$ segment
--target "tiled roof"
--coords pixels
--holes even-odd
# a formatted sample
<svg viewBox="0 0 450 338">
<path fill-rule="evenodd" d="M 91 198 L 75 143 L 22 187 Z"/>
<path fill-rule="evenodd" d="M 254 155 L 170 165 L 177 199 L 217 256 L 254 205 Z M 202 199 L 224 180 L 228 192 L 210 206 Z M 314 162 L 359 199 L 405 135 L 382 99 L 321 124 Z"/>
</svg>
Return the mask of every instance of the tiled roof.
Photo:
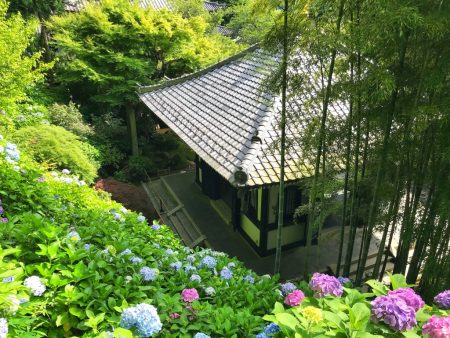
<svg viewBox="0 0 450 338">
<path fill-rule="evenodd" d="M 140 88 L 140 99 L 206 162 L 227 180 L 234 184 L 234 174 L 240 168 L 246 172 L 248 177 L 247 186 L 255 186 L 280 182 L 280 154 L 278 150 L 279 138 L 280 97 L 264 89 L 265 80 L 279 67 L 279 58 L 257 47 L 252 47 L 244 52 L 198 72 L 158 85 Z M 296 98 L 289 102 L 293 111 L 298 111 L 294 105 L 302 110 L 301 117 L 293 113 L 288 114 L 286 134 L 289 145 L 286 152 L 285 181 L 295 180 L 313 175 L 313 163 L 308 163 L 303 155 L 302 138 L 309 124 L 316 116 L 320 116 L 320 107 L 308 102 L 308 98 Z M 329 109 L 329 116 L 341 117 L 346 115 L 345 105 L 332 103 Z M 262 142 L 250 142 L 256 134 Z M 307 81 L 314 87 L 314 82 L 307 77 Z"/>
<path fill-rule="evenodd" d="M 211 12 L 223 9 L 227 7 L 227 5 L 222 3 L 207 1 L 205 1 L 204 4 L 204 6 L 206 10 Z"/>
<path fill-rule="evenodd" d="M 156 10 L 160 10 L 165 8 L 170 10 L 173 7 L 168 0 L 140 0 L 139 3 L 143 8 L 147 8 L 151 6 Z M 71 12 L 75 12 L 79 11 L 83 9 L 88 0 L 65 0 L 65 10 Z M 204 6 L 207 11 L 216 11 L 225 8 L 227 4 L 221 4 L 221 3 L 205 1 Z M 96 2 L 99 0 L 93 0 Z"/>
</svg>

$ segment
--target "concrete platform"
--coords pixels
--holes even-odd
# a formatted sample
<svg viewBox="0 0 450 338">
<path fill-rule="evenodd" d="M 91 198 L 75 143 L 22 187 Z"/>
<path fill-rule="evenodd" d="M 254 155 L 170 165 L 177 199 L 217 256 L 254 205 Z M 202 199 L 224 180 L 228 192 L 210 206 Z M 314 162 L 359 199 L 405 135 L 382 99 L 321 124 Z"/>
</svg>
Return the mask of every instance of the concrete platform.
<svg viewBox="0 0 450 338">
<path fill-rule="evenodd" d="M 259 274 L 273 274 L 275 256 L 261 257 L 257 254 L 240 234 L 232 229 L 230 225 L 225 223 L 212 206 L 209 199 L 203 194 L 198 186 L 194 181 L 195 173 L 191 171 L 162 177 L 161 180 L 168 189 L 169 194 L 174 194 L 184 207 L 196 226 L 205 237 L 209 246 L 215 250 L 223 251 L 232 257 L 236 257 L 245 263 L 247 267 L 252 269 Z M 299 278 L 303 276 L 305 260 L 308 259 L 309 272 L 326 271 L 328 267 L 336 264 L 339 246 L 339 228 L 334 227 L 323 231 L 321 235 L 320 246 L 314 246 L 307 256 L 305 246 L 283 251 L 281 266 L 281 276 L 283 280 Z M 357 258 L 362 232 L 358 229 L 355 243 L 354 258 Z M 378 240 L 373 239 L 369 256 L 378 251 Z"/>
</svg>

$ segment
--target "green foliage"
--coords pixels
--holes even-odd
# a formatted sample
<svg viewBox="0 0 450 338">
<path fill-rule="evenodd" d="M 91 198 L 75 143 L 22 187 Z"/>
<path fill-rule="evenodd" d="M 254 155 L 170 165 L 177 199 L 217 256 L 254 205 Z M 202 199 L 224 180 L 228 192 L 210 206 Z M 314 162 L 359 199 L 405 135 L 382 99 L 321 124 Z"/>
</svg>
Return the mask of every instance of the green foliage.
<svg viewBox="0 0 450 338">
<path fill-rule="evenodd" d="M 0 0 L 0 89 L 0 111 L 6 112 L 8 118 L 14 121 L 18 113 L 18 109 L 17 104 L 21 102 L 27 98 L 27 91 L 36 83 L 42 80 L 44 73 L 50 66 L 38 62 L 40 55 L 39 53 L 29 55 L 27 51 L 34 38 L 37 27 L 37 22 L 32 20 L 26 21 L 18 14 L 7 16 L 7 10 L 8 6 L 6 0 Z"/>
<path fill-rule="evenodd" d="M 275 23 L 275 19 L 279 16 L 280 11 L 277 11 L 277 5 L 271 1 L 263 0 L 238 0 L 233 2 L 233 4 L 225 10 L 226 16 L 230 17 L 230 20 L 226 26 L 233 31 L 235 35 L 239 37 L 239 41 L 250 44 L 260 43 L 273 27 Z"/>
<path fill-rule="evenodd" d="M 90 147 L 84 144 L 77 136 L 61 127 L 49 125 L 39 125 L 19 129 L 14 135 L 14 139 L 20 144 L 27 147 L 28 151 L 37 162 L 44 163 L 48 168 L 61 170 L 67 168 L 69 168 L 87 182 L 91 183 L 97 175 L 97 171 L 99 166 L 94 159 L 96 155 Z"/>
<path fill-rule="evenodd" d="M 31 16 L 35 16 L 41 20 L 45 20 L 49 18 L 52 14 L 63 13 L 65 0 L 39 0 L 35 1 L 27 0 L 10 0 L 9 12 L 15 13 L 16 12 L 20 12 L 23 16 L 27 17 Z"/>
<path fill-rule="evenodd" d="M 155 169 L 151 161 L 145 157 L 137 156 L 131 156 L 128 161 L 126 165 L 123 169 L 116 173 L 115 177 L 122 181 L 137 183 L 144 181 L 148 181 L 148 174 L 149 174 L 155 171 Z"/>
<path fill-rule="evenodd" d="M 92 134 L 92 128 L 87 124 L 83 120 L 83 118 L 77 106 L 72 101 L 68 105 L 64 105 L 56 103 L 48 107 L 48 111 L 47 114 L 49 122 L 54 125 L 60 126 L 69 131 L 80 137 L 86 137 Z"/>
<path fill-rule="evenodd" d="M 149 84 L 165 76 L 177 76 L 197 69 L 234 53 L 239 48 L 230 40 L 205 35 L 207 24 L 204 19 L 197 17 L 183 19 L 179 14 L 169 11 L 156 11 L 151 8 L 144 9 L 125 0 L 116 1 L 105 0 L 97 4 L 89 4 L 83 12 L 53 18 L 50 25 L 53 32 L 54 43 L 59 52 L 59 60 L 56 77 L 59 82 L 69 86 L 75 98 L 83 102 L 97 103 L 98 111 L 90 107 L 97 115 L 110 107 L 120 106 L 127 102 L 137 102 L 135 91 L 138 83 Z"/>
<path fill-rule="evenodd" d="M 306 283 L 300 284 L 299 288 L 308 296 L 302 300 L 300 305 L 286 308 L 279 302 L 275 303 L 271 314 L 264 316 L 265 320 L 275 323 L 280 326 L 283 334 L 275 337 L 353 337 L 357 338 L 410 337 L 419 337 L 423 325 L 433 314 L 439 317 L 448 315 L 449 311 L 444 311 L 427 306 L 417 311 L 416 317 L 418 324 L 411 330 L 403 332 L 395 332 L 381 322 L 377 323 L 371 320 L 371 308 L 370 301 L 376 296 L 385 296 L 390 289 L 376 280 L 371 280 L 366 283 L 373 289 L 371 293 L 363 293 L 356 289 L 344 287 L 344 292 L 341 297 L 327 296 L 323 298 L 310 297 L 313 293 Z M 405 276 L 394 274 L 391 278 L 393 290 L 397 287 L 406 287 Z"/>
<path fill-rule="evenodd" d="M 166 225 L 155 231 L 136 214 L 111 201 L 107 195 L 82 185 L 44 173 L 22 150 L 21 158 L 15 165 L 5 161 L 4 154 L 0 152 L 0 198 L 4 210 L 1 216 L 9 218 L 0 228 L 0 277 L 16 276 L 16 283 L 0 281 L 0 315 L 8 320 L 9 334 L 13 337 L 61 337 L 65 336 L 108 337 L 107 331 L 114 329 L 114 337 L 134 337 L 130 331 L 119 328 L 121 312 L 126 308 L 145 302 L 155 306 L 163 324 L 162 337 L 190 337 L 200 331 L 216 336 L 246 336 L 261 329 L 263 322 L 261 316 L 268 311 L 277 297 L 277 278 L 258 277 L 235 259 L 228 258 L 226 254 L 202 249 L 192 250 L 183 246 L 171 230 Z M 217 271 L 233 262 L 233 279 L 225 281 L 216 272 L 198 264 L 205 255 L 213 256 L 217 261 Z M 21 280 L 32 275 L 38 276 L 47 289 L 42 296 L 34 296 L 22 284 Z M 185 288 L 197 288 L 201 298 L 189 307 L 181 300 L 180 293 Z M 143 265 L 159 270 L 154 281 L 144 281 L 139 271 Z M 12 295 L 28 300 L 11 312 L 4 300 Z M 188 265 L 196 268 L 196 273 L 201 276 L 202 282 L 190 281 L 192 271 L 184 270 Z M 131 255 L 143 258 L 143 262 L 135 265 L 130 262 Z M 183 268 L 177 271 L 170 266 L 177 261 L 183 262 Z M 208 285 L 216 290 L 215 296 L 204 293 Z M 251 274 L 256 280 L 252 285 L 243 278 Z M 125 249 L 130 249 L 133 255 L 122 254 Z M 180 318 L 171 318 L 172 313 L 178 313 Z M 4 139 L 0 145 L 7 146 Z"/>
</svg>

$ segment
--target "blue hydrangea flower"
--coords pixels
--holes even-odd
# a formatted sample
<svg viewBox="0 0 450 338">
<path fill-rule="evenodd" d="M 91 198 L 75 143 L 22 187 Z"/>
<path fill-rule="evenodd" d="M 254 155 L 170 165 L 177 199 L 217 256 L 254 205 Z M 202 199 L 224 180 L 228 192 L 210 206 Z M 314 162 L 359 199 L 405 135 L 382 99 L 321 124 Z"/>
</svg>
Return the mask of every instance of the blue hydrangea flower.
<svg viewBox="0 0 450 338">
<path fill-rule="evenodd" d="M 186 257 L 186 260 L 191 263 L 191 264 L 195 262 L 195 257 L 194 255 L 190 255 Z"/>
<path fill-rule="evenodd" d="M 351 283 L 351 280 L 349 278 L 340 276 L 340 277 L 337 278 L 341 285 L 345 285 L 347 283 Z"/>
<path fill-rule="evenodd" d="M 131 260 L 132 264 L 137 265 L 142 263 L 143 261 L 143 259 L 139 257 L 135 256 L 134 256 L 130 258 L 130 262 Z"/>
<path fill-rule="evenodd" d="M 267 334 L 263 332 L 262 332 L 258 334 L 257 333 L 256 338 L 269 338 L 269 336 L 267 336 Z"/>
<path fill-rule="evenodd" d="M 181 269 L 182 265 L 183 264 L 179 261 L 177 261 L 172 263 L 171 262 L 170 267 L 173 269 L 177 271 Z"/>
<path fill-rule="evenodd" d="M 231 270 L 226 267 L 225 267 L 221 270 L 220 275 L 222 278 L 227 280 L 232 278 L 233 276 L 233 274 Z"/>
<path fill-rule="evenodd" d="M 127 329 L 131 329 L 136 323 L 137 311 L 135 307 L 131 307 L 124 310 L 121 315 L 120 324 L 121 327 Z"/>
<path fill-rule="evenodd" d="M 146 220 L 145 216 L 141 215 L 140 214 L 137 218 L 138 221 L 140 222 L 144 222 Z"/>
<path fill-rule="evenodd" d="M 74 241 L 78 241 L 82 239 L 81 238 L 80 235 L 75 231 L 74 230 L 70 231 L 67 235 L 67 239 Z"/>
<path fill-rule="evenodd" d="M 132 253 L 132 251 L 131 250 L 127 248 L 128 249 L 123 250 L 119 255 L 121 256 L 126 255 L 131 255 Z"/>
<path fill-rule="evenodd" d="M 63 169 L 61 172 L 61 173 L 66 175 L 70 174 L 70 170 L 66 169 Z"/>
<path fill-rule="evenodd" d="M 1 280 L 5 283 L 9 283 L 14 281 L 14 277 L 10 276 L 12 277 L 6 277 Z"/>
<path fill-rule="evenodd" d="M 196 333 L 193 338 L 211 338 L 210 336 L 204 333 L 200 332 L 198 333 Z"/>
<path fill-rule="evenodd" d="M 246 281 L 250 283 L 250 284 L 254 284 L 254 279 L 251 275 L 247 275 L 244 279 Z"/>
<path fill-rule="evenodd" d="M 281 330 L 279 326 L 278 325 L 274 323 L 269 323 L 271 324 L 266 325 L 264 329 L 264 333 L 268 335 L 272 335 L 280 331 Z"/>
<path fill-rule="evenodd" d="M 171 249 L 167 249 L 166 251 L 165 249 L 165 254 L 168 255 L 173 255 L 174 253 L 175 252 Z"/>
<path fill-rule="evenodd" d="M 157 243 L 156 243 L 152 245 L 154 246 L 154 247 L 158 249 L 160 248 L 160 245 Z"/>
<path fill-rule="evenodd" d="M 147 304 L 143 303 L 134 307 L 124 310 L 121 317 L 120 326 L 124 328 L 129 329 L 135 328 L 138 336 L 145 338 L 150 337 L 158 333 L 162 328 L 162 324 L 156 309 L 154 306 Z"/>
<path fill-rule="evenodd" d="M 91 250 L 89 249 L 93 246 L 90 244 L 86 244 L 85 243 L 84 248 L 86 251 Z"/>
<path fill-rule="evenodd" d="M 127 214 L 128 213 L 128 209 L 126 209 L 126 208 L 122 206 L 120 210 L 122 213 Z"/>
<path fill-rule="evenodd" d="M 142 276 L 145 282 L 146 281 L 154 281 L 156 278 L 158 273 L 159 273 L 158 269 L 151 268 L 144 266 L 146 267 L 142 267 L 139 272 Z"/>
<path fill-rule="evenodd" d="M 159 224 L 155 223 L 154 222 L 151 226 L 152 229 L 156 231 L 160 229 L 161 227 Z"/>
<path fill-rule="evenodd" d="M 4 318 L 0 318 L 0 338 L 6 338 L 8 333 L 8 323 L 6 319 Z"/>
<path fill-rule="evenodd" d="M 39 177 L 37 181 L 40 183 L 44 182 L 46 180 L 45 177 L 46 176 L 41 176 L 40 179 Z"/>
<path fill-rule="evenodd" d="M 297 289 L 297 288 L 294 283 L 288 282 L 287 283 L 281 284 L 281 290 L 283 294 L 285 296 L 290 293 Z"/>
<path fill-rule="evenodd" d="M 195 282 L 193 281 L 200 282 L 202 281 L 201 277 L 197 274 L 193 274 L 192 276 L 191 274 L 190 281 Z"/>
<path fill-rule="evenodd" d="M 197 270 L 196 267 L 195 267 L 191 265 L 186 265 L 184 269 L 186 273 L 193 272 L 195 272 Z"/>
<path fill-rule="evenodd" d="M 43 284 L 38 276 L 32 276 L 25 279 L 23 284 L 30 289 L 31 293 L 35 296 L 40 296 L 45 292 L 46 288 L 47 287 Z"/>
<path fill-rule="evenodd" d="M 210 269 L 214 269 L 217 264 L 217 263 L 216 259 L 210 256 L 206 256 L 201 260 L 200 265 L 201 267 L 205 267 L 204 266 Z"/>
</svg>

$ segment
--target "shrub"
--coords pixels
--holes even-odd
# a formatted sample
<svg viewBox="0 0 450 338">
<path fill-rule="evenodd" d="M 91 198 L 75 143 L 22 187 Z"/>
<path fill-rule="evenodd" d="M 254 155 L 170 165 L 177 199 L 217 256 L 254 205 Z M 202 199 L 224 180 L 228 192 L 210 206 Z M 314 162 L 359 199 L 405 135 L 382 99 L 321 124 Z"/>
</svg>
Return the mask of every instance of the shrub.
<svg viewBox="0 0 450 338">
<path fill-rule="evenodd" d="M 131 156 L 128 161 L 126 167 L 121 170 L 116 174 L 116 178 L 125 181 L 136 183 L 143 181 L 148 181 L 148 175 L 156 171 L 152 161 L 150 159 L 140 156 Z"/>
<path fill-rule="evenodd" d="M 60 169 L 69 168 L 87 182 L 91 183 L 97 175 L 99 164 L 90 157 L 93 154 L 85 152 L 87 147 L 77 136 L 61 127 L 50 125 L 38 125 L 19 129 L 14 133 L 13 138 L 20 144 L 27 147 L 29 153 L 38 162 L 43 163 L 51 169 Z"/>
<path fill-rule="evenodd" d="M 55 125 L 60 126 L 69 131 L 81 137 L 85 137 L 93 133 L 92 128 L 88 124 L 83 121 L 83 118 L 77 106 L 71 101 L 68 105 L 64 105 L 55 103 L 48 108 L 48 116 L 49 122 Z"/>
</svg>

